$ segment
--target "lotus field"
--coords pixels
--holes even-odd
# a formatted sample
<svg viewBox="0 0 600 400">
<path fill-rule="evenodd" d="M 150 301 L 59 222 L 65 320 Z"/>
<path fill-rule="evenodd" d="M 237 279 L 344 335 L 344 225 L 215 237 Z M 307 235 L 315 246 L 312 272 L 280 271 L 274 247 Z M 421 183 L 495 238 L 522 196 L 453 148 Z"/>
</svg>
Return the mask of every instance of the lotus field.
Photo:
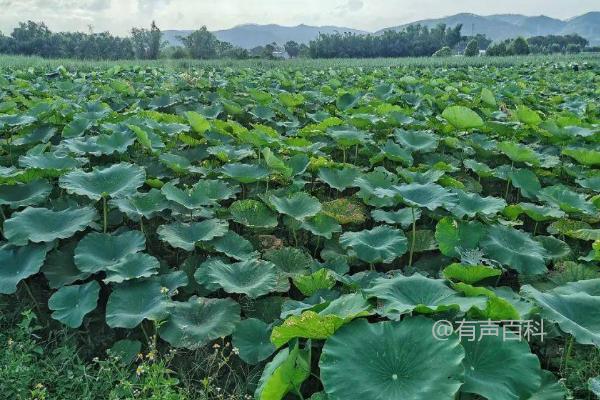
<svg viewBox="0 0 600 400">
<path fill-rule="evenodd" d="M 134 354 L 153 342 L 158 353 L 174 352 L 182 357 L 217 343 L 232 343 L 231 365 L 258 371 L 246 395 L 263 400 L 301 398 L 341 400 L 564 399 L 569 389 L 560 381 L 578 354 L 597 354 L 600 341 L 600 63 L 578 65 L 548 62 L 499 66 L 346 65 L 342 62 L 323 65 L 197 65 L 187 68 L 117 64 L 85 68 L 0 67 L 0 294 L 28 302 L 49 330 L 66 329 L 86 338 L 102 358 L 107 349 Z M 591 398 L 598 370 L 584 379 L 591 389 L 575 398 Z"/>
</svg>

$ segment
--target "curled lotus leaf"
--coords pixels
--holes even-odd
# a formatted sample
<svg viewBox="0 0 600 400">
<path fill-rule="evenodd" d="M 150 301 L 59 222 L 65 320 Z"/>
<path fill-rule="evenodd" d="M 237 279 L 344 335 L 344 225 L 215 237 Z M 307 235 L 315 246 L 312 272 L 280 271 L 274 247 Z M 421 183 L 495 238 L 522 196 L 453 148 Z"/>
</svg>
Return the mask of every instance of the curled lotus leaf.
<svg viewBox="0 0 600 400">
<path fill-rule="evenodd" d="M 291 217 L 302 221 L 309 217 L 317 215 L 321 210 L 321 205 L 317 198 L 303 192 L 299 192 L 287 197 L 270 196 L 269 200 L 279 213 L 291 216 Z"/>
<path fill-rule="evenodd" d="M 127 215 L 132 220 L 137 221 L 142 217 L 149 219 L 169 207 L 169 203 L 159 189 L 152 189 L 146 193 L 137 193 L 131 196 L 111 200 L 109 204 L 116 206 L 119 210 Z"/>
<path fill-rule="evenodd" d="M 325 342 L 319 363 L 324 389 L 330 398 L 352 400 L 375 399 L 386 400 L 405 399 L 422 400 L 454 398 L 462 383 L 464 369 L 462 362 L 465 355 L 457 336 L 453 335 L 446 340 L 437 340 L 433 336 L 434 321 L 423 317 L 415 317 L 398 322 L 390 321 L 370 323 L 363 319 L 358 319 L 340 329 Z"/>
<path fill-rule="evenodd" d="M 448 207 L 449 211 L 459 218 L 467 217 L 472 218 L 478 214 L 486 216 L 492 216 L 502 211 L 507 205 L 504 199 L 492 197 L 482 197 L 475 193 L 470 193 L 459 190 L 452 191 L 457 195 L 457 202 Z"/>
<path fill-rule="evenodd" d="M 342 191 L 347 188 L 352 186 L 359 172 L 356 168 L 346 168 L 340 169 L 330 168 L 324 167 L 319 170 L 318 175 L 319 179 L 326 183 L 331 187 L 339 191 Z"/>
<path fill-rule="evenodd" d="M 77 242 L 71 241 L 48 253 L 44 264 L 41 271 L 48 281 L 50 288 L 57 289 L 63 286 L 71 284 L 77 281 L 87 279 L 91 274 L 79 270 L 75 264 L 74 259 L 74 250 Z"/>
<path fill-rule="evenodd" d="M 547 271 L 545 260 L 547 253 L 543 246 L 532 238 L 528 233 L 509 227 L 499 225 L 495 225 L 489 228 L 487 236 L 482 240 L 481 244 L 482 248 L 487 256 L 511 268 L 524 275 L 533 275 L 542 274 Z"/>
<path fill-rule="evenodd" d="M 431 183 L 426 184 L 413 183 L 404 185 L 394 186 L 387 190 L 375 190 L 380 197 L 400 197 L 404 203 L 412 207 L 426 208 L 432 211 L 440 207 L 444 207 L 453 206 L 457 200 L 457 195 L 439 185 Z"/>
<path fill-rule="evenodd" d="M 231 164 L 227 164 L 222 167 L 223 174 L 242 183 L 252 183 L 263 179 L 268 176 L 268 170 L 262 166 L 258 165 L 237 163 L 233 163 Z"/>
<path fill-rule="evenodd" d="M 92 281 L 81 285 L 65 286 L 61 288 L 51 296 L 48 302 L 49 309 L 53 311 L 52 317 L 71 328 L 78 328 L 82 324 L 84 316 L 96 309 L 100 291 L 100 286 L 97 281 Z"/>
<path fill-rule="evenodd" d="M 18 283 L 27 278 L 38 273 L 44 262 L 48 248 L 43 244 L 30 244 L 26 246 L 18 247 L 5 244 L 4 246 L 0 246 L 0 294 L 12 294 L 16 292 Z"/>
<path fill-rule="evenodd" d="M 37 243 L 42 242 L 49 242 L 59 239 L 65 239 L 73 236 L 76 232 L 84 230 L 96 219 L 97 215 L 96 210 L 90 207 L 70 208 L 59 211 L 54 211 L 49 209 L 28 207 L 22 211 L 13 213 L 11 217 L 4 222 L 4 235 L 9 242 L 19 245 L 24 245 L 29 241 Z"/>
<path fill-rule="evenodd" d="M 156 321 L 164 320 L 169 314 L 169 309 L 170 300 L 167 294 L 169 290 L 158 281 L 151 278 L 146 279 L 127 281 L 114 286 L 113 290 L 108 299 L 106 307 L 106 323 L 112 328 L 135 328 L 145 319 Z"/>
<path fill-rule="evenodd" d="M 193 296 L 186 302 L 174 302 L 170 309 L 169 317 L 166 323 L 159 328 L 159 336 L 174 347 L 192 349 L 198 349 L 213 340 L 231 335 L 240 319 L 240 307 L 233 299 L 214 299 L 200 298 Z"/>
<path fill-rule="evenodd" d="M 229 211 L 233 221 L 252 228 L 272 228 L 278 225 L 277 215 L 272 211 L 263 203 L 259 201 L 251 199 L 234 201 L 229 208 Z"/>
<path fill-rule="evenodd" d="M 45 180 L 36 180 L 31 182 L 12 185 L 0 185 L 0 205 L 8 205 L 14 209 L 25 206 L 36 205 L 45 201 L 52 190 L 52 186 Z"/>
<path fill-rule="evenodd" d="M 248 364 L 255 365 L 271 356 L 277 350 L 270 340 L 271 329 L 268 324 L 258 319 L 252 318 L 248 318 L 238 323 L 232 337 L 232 342 L 233 346 L 239 349 L 239 357 Z"/>
<path fill-rule="evenodd" d="M 467 129 L 476 128 L 480 127 L 484 125 L 482 118 L 474 111 L 469 108 L 462 106 L 455 105 L 457 106 L 449 106 L 443 111 L 442 116 L 446 120 L 457 129 Z"/>
<path fill-rule="evenodd" d="M 434 151 L 437 147 L 438 143 L 438 138 L 430 132 L 416 131 L 408 131 L 400 129 L 395 129 L 394 136 L 396 140 L 402 147 L 406 148 L 412 152 L 418 152 L 425 153 Z"/>
<path fill-rule="evenodd" d="M 302 222 L 301 227 L 303 229 L 310 231 L 312 234 L 330 239 L 334 233 L 338 233 L 342 231 L 341 225 L 337 221 L 336 219 L 323 213 L 320 213 L 312 217 L 308 218 Z"/>
<path fill-rule="evenodd" d="M 127 255 L 118 263 L 107 268 L 107 274 L 104 280 L 105 283 L 120 283 L 127 280 L 150 277 L 158 273 L 160 265 L 159 260 L 152 256 L 144 253 L 133 253 Z"/>
<path fill-rule="evenodd" d="M 359 259 L 370 264 L 377 263 L 391 263 L 406 252 L 408 240 L 402 231 L 388 226 L 379 226 L 371 230 L 365 230 L 358 232 L 346 232 L 340 236 L 339 243 L 345 248 L 351 248 L 356 254 Z"/>
<path fill-rule="evenodd" d="M 275 290 L 278 282 L 277 275 L 277 271 L 275 265 L 269 262 L 255 259 L 241 261 L 236 263 L 228 264 L 217 259 L 214 259 L 202 264 L 200 268 L 207 268 L 207 277 L 210 284 L 216 286 L 220 287 L 226 292 L 244 294 L 251 298 L 256 298 L 269 293 Z"/>
<path fill-rule="evenodd" d="M 226 221 L 215 219 L 211 219 L 200 222 L 188 223 L 175 222 L 169 225 L 163 225 L 158 228 L 157 232 L 160 240 L 167 242 L 173 247 L 182 249 L 188 251 L 192 251 L 198 242 L 203 241 L 209 241 L 215 238 L 225 235 L 228 230 L 228 225 Z"/>
<path fill-rule="evenodd" d="M 566 186 L 562 185 L 557 185 L 543 188 L 538 194 L 538 198 L 543 201 L 555 206 L 568 213 L 573 213 L 580 212 L 595 215 L 599 210 L 591 202 L 587 201 L 584 195 L 575 192 Z"/>
<path fill-rule="evenodd" d="M 142 251 L 145 247 L 145 238 L 144 234 L 138 231 L 127 231 L 119 234 L 101 233 L 90 233 L 81 239 L 74 252 L 74 258 L 75 264 L 80 271 L 90 273 L 95 273 L 108 270 L 119 265 L 124 262 L 127 256 Z"/>
<path fill-rule="evenodd" d="M 53 153 L 41 153 L 43 154 L 32 155 L 24 155 L 19 158 L 19 165 L 25 168 L 32 168 L 46 170 L 66 170 L 79 167 L 85 163 L 87 159 L 81 158 L 74 158 L 68 155 L 65 155 Z"/>
<path fill-rule="evenodd" d="M 413 222 L 413 211 L 409 208 L 406 208 L 395 211 L 373 210 L 371 214 L 374 220 L 378 222 L 384 222 L 390 224 L 394 224 L 402 226 L 402 228 L 408 228 Z M 415 223 L 421 216 L 421 210 L 417 209 L 418 210 L 414 210 L 414 215 Z"/>
<path fill-rule="evenodd" d="M 143 185 L 146 178 L 146 174 L 144 168 L 131 164 L 122 163 L 103 168 L 95 168 L 90 172 L 85 172 L 80 170 L 76 170 L 60 177 L 59 182 L 59 186 L 72 193 L 88 197 L 94 200 L 98 200 L 104 197 L 116 198 L 129 196 L 136 193 L 137 189 Z"/>
<path fill-rule="evenodd" d="M 216 251 L 223 253 L 229 257 L 239 260 L 244 260 L 256 258 L 258 254 L 254 249 L 251 242 L 246 239 L 242 236 L 233 231 L 229 231 L 224 235 L 214 239 L 211 242 Z"/>
</svg>

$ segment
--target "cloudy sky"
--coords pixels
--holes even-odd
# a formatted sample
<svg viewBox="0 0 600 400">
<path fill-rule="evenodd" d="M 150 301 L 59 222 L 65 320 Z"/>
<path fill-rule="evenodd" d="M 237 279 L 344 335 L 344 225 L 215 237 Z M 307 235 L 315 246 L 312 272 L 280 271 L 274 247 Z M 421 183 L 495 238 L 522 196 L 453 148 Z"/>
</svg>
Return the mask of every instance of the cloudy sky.
<svg viewBox="0 0 600 400">
<path fill-rule="evenodd" d="M 357 28 L 371 31 L 420 19 L 440 17 L 462 12 L 469 12 L 481 14 L 508 13 L 519 13 L 529 15 L 545 15 L 565 19 L 591 11 L 600 11 L 600 2 L 596 0 L 503 0 L 499 1 L 477 0 L 0 0 L 0 31 L 9 33 L 18 21 L 33 20 L 46 22 L 52 31 L 71 30 L 87 31 L 90 26 L 97 32 L 107 30 L 120 35 L 126 34 L 132 26 L 146 26 L 154 18 L 161 29 L 191 29 L 206 25 L 211 31 L 250 22 L 262 24 L 273 23 L 284 25 L 296 25 L 302 23 L 313 25 L 333 25 Z"/>
</svg>

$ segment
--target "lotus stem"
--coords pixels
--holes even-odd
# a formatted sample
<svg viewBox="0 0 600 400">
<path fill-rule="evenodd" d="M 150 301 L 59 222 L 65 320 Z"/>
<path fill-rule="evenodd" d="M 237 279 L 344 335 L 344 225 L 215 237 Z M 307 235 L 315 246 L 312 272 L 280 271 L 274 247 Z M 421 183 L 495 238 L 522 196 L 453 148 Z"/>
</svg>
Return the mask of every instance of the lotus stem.
<svg viewBox="0 0 600 400">
<path fill-rule="evenodd" d="M 565 358 L 564 363 L 564 367 L 563 374 L 567 370 L 569 361 L 573 346 L 574 341 L 574 337 L 571 335 L 566 344 L 566 352 L 564 358 Z"/>
<path fill-rule="evenodd" d="M 142 233 L 145 234 L 144 226 L 143 217 L 144 216 L 140 217 L 140 228 Z"/>
<path fill-rule="evenodd" d="M 534 225 L 533 235 L 535 236 L 537 232 L 538 225 L 538 221 L 536 221 Z"/>
<path fill-rule="evenodd" d="M 346 149 L 344 148 L 342 148 L 343 154 L 343 162 L 345 165 L 346 161 Z"/>
<path fill-rule="evenodd" d="M 107 204 L 107 200 L 105 196 L 103 196 L 103 221 L 104 227 L 103 232 L 106 233 L 107 233 L 108 224 L 108 220 L 107 216 L 108 216 Z"/>
<path fill-rule="evenodd" d="M 24 279 L 23 284 L 28 294 L 28 295 L 32 301 L 34 305 L 34 306 L 38 313 L 40 318 L 42 317 L 42 312 L 40 307 L 31 290 L 29 286 L 25 280 Z"/>
<path fill-rule="evenodd" d="M 409 257 L 409 267 L 412 267 L 414 249 L 415 245 L 416 237 L 416 220 L 415 216 L 414 207 L 411 207 L 412 219 L 412 239 Z"/>
<path fill-rule="evenodd" d="M 354 160 L 356 164 L 357 161 L 358 155 L 358 144 L 356 144 L 355 147 L 355 156 Z"/>
</svg>

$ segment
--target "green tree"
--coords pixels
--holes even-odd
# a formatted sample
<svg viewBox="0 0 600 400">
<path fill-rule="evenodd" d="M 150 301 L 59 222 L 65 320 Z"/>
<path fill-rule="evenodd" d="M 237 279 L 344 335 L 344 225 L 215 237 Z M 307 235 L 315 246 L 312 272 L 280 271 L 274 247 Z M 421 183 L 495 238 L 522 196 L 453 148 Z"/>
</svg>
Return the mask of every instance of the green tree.
<svg viewBox="0 0 600 400">
<path fill-rule="evenodd" d="M 444 46 L 444 47 L 436 51 L 433 55 L 433 57 L 448 57 L 452 55 L 452 51 L 449 46 Z"/>
<path fill-rule="evenodd" d="M 530 53 L 530 50 L 528 42 L 522 37 L 519 37 L 513 40 L 508 48 L 510 54 L 513 55 L 526 55 Z"/>
<path fill-rule="evenodd" d="M 567 45 L 566 50 L 567 53 L 572 54 L 580 53 L 581 51 L 581 46 L 580 46 L 577 44 L 571 43 Z"/>
<path fill-rule="evenodd" d="M 284 44 L 284 48 L 285 50 L 291 58 L 295 58 L 299 55 L 300 51 L 300 45 L 296 42 L 292 40 L 289 41 Z"/>
<path fill-rule="evenodd" d="M 477 40 L 473 39 L 469 41 L 465 49 L 464 54 L 465 56 L 470 57 L 477 56 L 479 53 L 479 46 Z"/>
<path fill-rule="evenodd" d="M 142 59 L 159 59 L 160 51 L 162 44 L 162 33 L 153 20 L 152 22 L 150 30 L 142 28 L 132 28 L 131 33 L 131 39 L 136 57 Z"/>
<path fill-rule="evenodd" d="M 209 59 L 217 57 L 219 45 L 219 41 L 213 33 L 209 32 L 205 25 L 185 37 L 180 37 L 180 39 L 189 52 L 190 57 L 197 59 Z"/>
</svg>

